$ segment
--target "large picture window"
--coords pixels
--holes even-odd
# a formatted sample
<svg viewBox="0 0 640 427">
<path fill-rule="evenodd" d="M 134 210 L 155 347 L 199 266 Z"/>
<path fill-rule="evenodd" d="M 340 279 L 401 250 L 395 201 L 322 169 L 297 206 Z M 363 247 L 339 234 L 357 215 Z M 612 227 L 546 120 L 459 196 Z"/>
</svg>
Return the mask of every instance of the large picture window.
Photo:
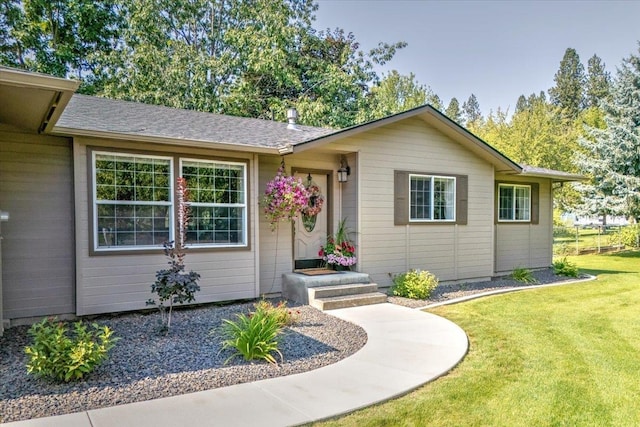
<svg viewBox="0 0 640 427">
<path fill-rule="evenodd" d="M 499 184 L 498 189 L 498 217 L 499 221 L 519 221 L 526 222 L 531 221 L 531 186 L 527 185 L 503 184 Z"/>
<path fill-rule="evenodd" d="M 174 163 L 179 163 L 178 173 L 186 179 L 189 196 L 188 200 L 191 210 L 186 239 L 187 245 L 193 247 L 247 247 L 248 223 L 246 163 L 198 159 L 181 159 L 165 156 L 92 151 L 93 179 L 93 250 L 100 252 L 162 248 L 164 242 L 176 240 L 174 186 Z"/>
<path fill-rule="evenodd" d="M 456 177 L 430 176 L 409 174 L 410 192 L 410 221 L 455 221 L 456 181 Z"/>
<path fill-rule="evenodd" d="M 201 160 L 183 159 L 181 163 L 181 175 L 186 179 L 191 209 L 191 215 L 187 232 L 187 244 L 194 246 L 237 246 L 246 244 L 247 215 L 246 192 L 246 168 L 244 163 L 237 163 Z"/>
<path fill-rule="evenodd" d="M 172 202 L 173 196 L 172 159 L 164 157 L 93 152 L 94 192 L 94 235 L 95 249 L 109 249 L 159 247 L 165 241 L 173 239 L 172 226 Z"/>
</svg>

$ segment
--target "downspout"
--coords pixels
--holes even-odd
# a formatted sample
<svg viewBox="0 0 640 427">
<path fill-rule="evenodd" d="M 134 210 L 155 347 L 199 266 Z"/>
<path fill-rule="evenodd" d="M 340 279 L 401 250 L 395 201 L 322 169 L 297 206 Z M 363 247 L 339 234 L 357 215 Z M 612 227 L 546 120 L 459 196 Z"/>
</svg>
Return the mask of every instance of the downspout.
<svg viewBox="0 0 640 427">
<path fill-rule="evenodd" d="M 255 295 L 257 298 L 260 294 L 261 284 L 260 282 L 261 278 L 260 273 L 261 269 L 260 250 L 260 219 L 259 190 L 259 159 L 257 154 L 254 154 L 252 164 L 251 189 L 250 187 L 251 200 L 255 201 L 252 206 L 254 220 L 252 226 L 254 231 L 253 233 L 253 241 L 255 277 Z"/>
<path fill-rule="evenodd" d="M 2 238 L 3 240 L 1 229 L 1 223 L 9 220 L 9 212 L 0 211 L 0 336 L 2 336 L 4 331 L 4 327 L 3 304 L 3 298 L 2 275 Z"/>
</svg>

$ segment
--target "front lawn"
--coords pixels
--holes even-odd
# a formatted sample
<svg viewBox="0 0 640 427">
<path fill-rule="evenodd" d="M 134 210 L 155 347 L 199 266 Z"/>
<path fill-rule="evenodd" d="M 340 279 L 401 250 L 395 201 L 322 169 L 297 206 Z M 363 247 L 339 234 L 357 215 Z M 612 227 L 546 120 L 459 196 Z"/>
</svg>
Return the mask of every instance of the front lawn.
<svg viewBox="0 0 640 427">
<path fill-rule="evenodd" d="M 462 363 L 449 374 L 401 398 L 322 424 L 345 426 L 557 426 L 640 426 L 640 383 L 638 377 L 640 363 L 640 251 L 608 255 L 570 257 L 583 271 L 599 275 L 596 281 L 495 296 L 456 305 L 441 307 L 431 311 L 458 323 L 470 337 L 470 351 Z"/>
</svg>

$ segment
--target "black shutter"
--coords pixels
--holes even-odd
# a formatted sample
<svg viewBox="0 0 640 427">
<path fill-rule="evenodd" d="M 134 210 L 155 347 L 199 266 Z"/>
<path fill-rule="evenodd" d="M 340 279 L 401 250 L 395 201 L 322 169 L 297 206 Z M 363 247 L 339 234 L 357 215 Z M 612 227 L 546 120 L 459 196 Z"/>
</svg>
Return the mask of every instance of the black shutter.
<svg viewBox="0 0 640 427">
<path fill-rule="evenodd" d="M 467 225 L 468 215 L 468 176 L 464 175 L 456 175 L 456 224 L 463 225 Z"/>
<path fill-rule="evenodd" d="M 539 183 L 531 183 L 531 224 L 539 224 Z"/>
</svg>

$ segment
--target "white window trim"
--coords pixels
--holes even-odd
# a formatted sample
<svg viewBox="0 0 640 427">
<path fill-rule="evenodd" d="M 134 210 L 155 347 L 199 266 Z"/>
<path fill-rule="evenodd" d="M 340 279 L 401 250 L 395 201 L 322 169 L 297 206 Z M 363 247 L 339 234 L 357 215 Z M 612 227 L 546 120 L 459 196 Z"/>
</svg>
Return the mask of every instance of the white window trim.
<svg viewBox="0 0 640 427">
<path fill-rule="evenodd" d="M 229 204 L 219 203 L 211 204 L 207 203 L 189 202 L 189 206 L 202 206 L 225 207 L 240 207 L 244 208 L 243 225 L 243 242 L 234 244 L 222 244 L 208 243 L 204 244 L 192 243 L 184 245 L 188 248 L 229 248 L 248 247 L 248 206 L 247 202 L 248 198 L 247 169 L 247 164 L 242 162 L 238 162 L 197 158 L 180 158 L 179 160 L 179 176 L 182 177 L 183 163 L 188 161 L 204 163 L 219 164 L 241 166 L 243 171 L 243 181 L 244 203 L 240 204 Z"/>
<path fill-rule="evenodd" d="M 498 206 L 497 212 L 498 218 L 498 222 L 509 223 L 517 222 L 518 223 L 528 223 L 532 222 L 532 209 L 531 211 L 532 196 L 531 185 L 517 184 L 505 184 L 499 183 L 498 188 L 497 200 Z M 516 216 L 515 213 L 516 206 L 515 201 L 515 192 L 516 188 L 524 188 L 528 189 L 529 193 L 528 198 L 528 205 L 527 207 L 529 215 L 529 219 L 515 219 Z M 500 188 L 512 188 L 513 191 L 512 196 L 514 199 L 512 210 L 513 219 L 500 219 Z"/>
<path fill-rule="evenodd" d="M 93 237 L 93 251 L 98 252 L 138 251 L 162 248 L 162 245 L 111 246 L 99 246 L 100 233 L 98 229 L 98 213 L 96 159 L 96 155 L 105 155 L 117 157 L 140 157 L 165 160 L 169 160 L 169 175 L 170 185 L 169 202 L 156 202 L 152 201 L 148 202 L 129 201 L 127 204 L 134 205 L 144 205 L 169 206 L 169 241 L 175 241 L 174 228 L 174 182 L 173 161 L 173 157 L 143 154 L 106 151 L 92 151 L 92 161 L 91 165 L 92 171 L 92 198 L 93 216 L 92 221 L 93 225 L 92 229 Z M 118 205 L 123 203 L 116 201 L 104 201 L 100 204 L 109 204 Z"/>
<path fill-rule="evenodd" d="M 456 200 L 457 196 L 456 194 L 457 186 L 456 177 L 452 176 L 436 175 L 414 174 L 410 173 L 408 181 L 409 189 L 409 193 L 408 201 L 409 207 L 408 211 L 409 217 L 409 223 L 455 223 L 457 211 L 456 206 Z M 411 182 L 413 177 L 424 178 L 429 178 L 431 183 L 430 201 L 431 213 L 431 219 L 413 219 L 411 216 Z M 435 192 L 433 191 L 434 187 L 434 178 L 439 178 L 453 181 L 453 219 L 433 219 L 435 206 L 434 205 L 434 198 Z"/>
</svg>

